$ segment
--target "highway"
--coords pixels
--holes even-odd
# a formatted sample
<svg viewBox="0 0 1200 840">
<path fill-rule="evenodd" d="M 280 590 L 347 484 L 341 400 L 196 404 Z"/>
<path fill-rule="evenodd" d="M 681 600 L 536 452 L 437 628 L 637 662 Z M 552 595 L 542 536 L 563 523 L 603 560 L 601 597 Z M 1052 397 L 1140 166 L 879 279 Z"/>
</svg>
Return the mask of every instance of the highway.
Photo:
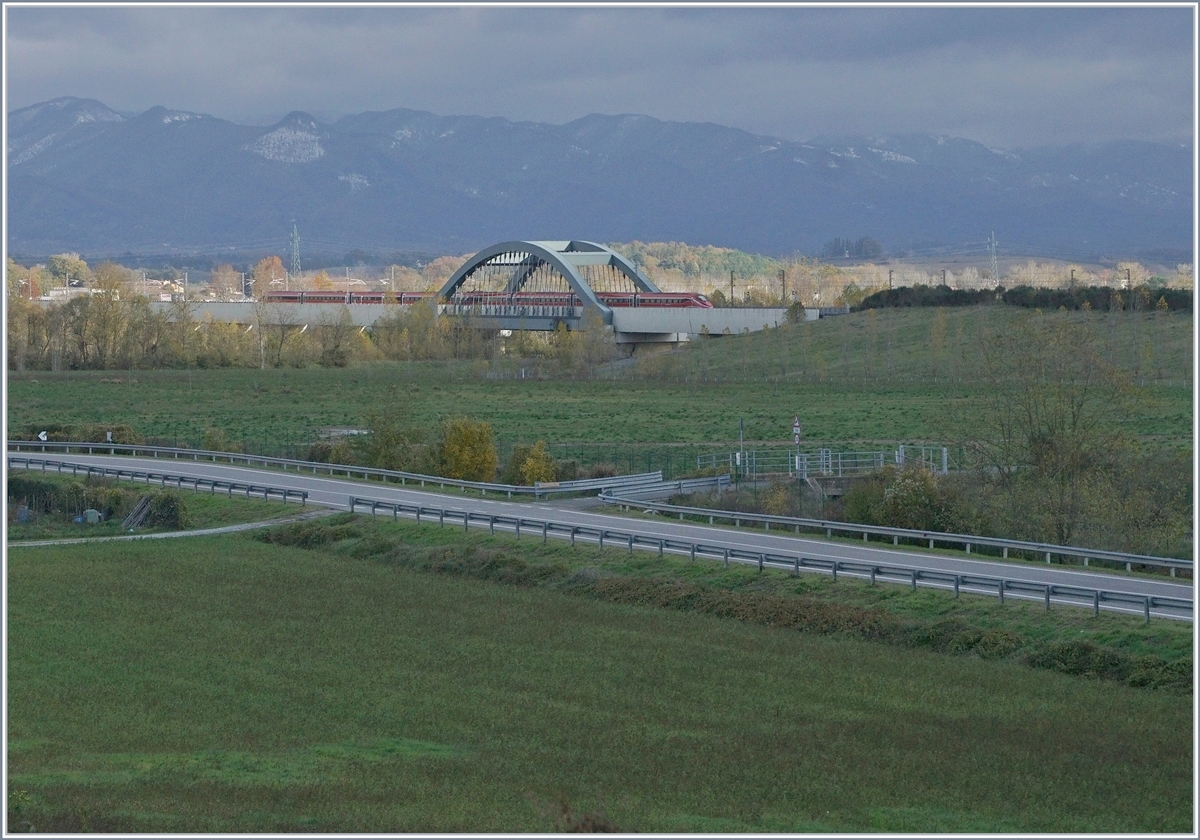
<svg viewBox="0 0 1200 840">
<path fill-rule="evenodd" d="M 1191 582 L 1167 578 L 1140 577 L 1100 570 L 967 558 L 896 549 L 886 545 L 828 541 L 781 532 L 725 528 L 654 517 L 640 519 L 576 510 L 560 502 L 518 503 L 471 495 L 447 495 L 395 485 L 203 462 L 180 462 L 149 458 L 73 454 L 44 456 L 54 460 L 103 467 L 151 471 L 304 490 L 310 503 L 347 510 L 351 494 L 369 499 L 444 507 L 489 516 L 522 516 L 584 527 L 636 532 L 649 538 L 702 542 L 709 545 L 758 552 L 891 565 L 954 574 L 1005 578 L 1011 581 L 1098 589 L 1135 595 L 1193 600 L 1194 590 Z M 1179 618 L 1180 613 L 1154 613 Z M 1136 608 L 1115 608 L 1138 613 Z"/>
</svg>

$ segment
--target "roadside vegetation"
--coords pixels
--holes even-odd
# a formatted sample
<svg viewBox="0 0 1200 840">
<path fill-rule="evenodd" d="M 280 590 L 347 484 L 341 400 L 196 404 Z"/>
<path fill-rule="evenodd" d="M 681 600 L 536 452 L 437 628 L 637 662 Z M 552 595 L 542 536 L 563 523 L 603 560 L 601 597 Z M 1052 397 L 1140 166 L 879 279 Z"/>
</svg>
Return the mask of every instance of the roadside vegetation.
<svg viewBox="0 0 1200 840">
<path fill-rule="evenodd" d="M 6 533 L 9 544 L 30 540 L 115 536 L 126 534 L 120 525 L 142 498 L 150 498 L 150 508 L 146 519 L 136 530 L 137 534 L 217 527 L 273 519 L 300 510 L 296 505 L 251 499 L 231 499 L 221 496 L 161 489 L 97 476 L 89 478 L 14 469 L 7 477 L 7 516 Z M 94 510 L 99 522 L 87 523 L 86 511 Z"/>
<path fill-rule="evenodd" d="M 18 550 L 9 555 L 9 827 L 40 832 L 563 831 L 582 828 L 664 832 L 1187 832 L 1192 822 L 1191 648 L 1188 627 L 1087 613 L 953 596 L 678 561 L 337 515 L 318 524 L 274 529 L 264 540 L 238 535 L 187 540 L 169 555 L 142 543 Z"/>
</svg>

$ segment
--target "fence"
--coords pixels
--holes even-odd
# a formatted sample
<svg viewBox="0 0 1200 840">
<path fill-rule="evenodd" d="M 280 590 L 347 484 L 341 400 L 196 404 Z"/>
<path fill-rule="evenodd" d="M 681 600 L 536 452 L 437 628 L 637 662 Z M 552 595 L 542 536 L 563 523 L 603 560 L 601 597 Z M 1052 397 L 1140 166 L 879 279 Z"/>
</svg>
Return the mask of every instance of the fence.
<svg viewBox="0 0 1200 840">
<path fill-rule="evenodd" d="M 810 477 L 844 477 L 864 475 L 880 470 L 887 465 L 893 464 L 897 466 L 916 465 L 940 474 L 946 474 L 952 466 L 948 448 L 943 446 L 901 444 L 895 451 L 836 452 L 829 448 L 821 448 L 807 452 L 792 450 L 751 450 L 744 452 L 715 453 L 696 457 L 697 470 L 725 468 L 749 480 L 754 480 L 760 476 L 787 474 L 804 480 Z"/>
<path fill-rule="evenodd" d="M 636 549 L 684 555 L 694 562 L 697 558 L 721 560 L 727 568 L 730 562 L 755 565 L 760 572 L 766 568 L 787 570 L 797 577 L 802 571 L 829 573 L 836 582 L 840 573 L 868 579 L 872 585 L 881 582 L 906 583 L 915 590 L 919 585 L 953 590 L 956 598 L 963 591 L 988 594 L 994 592 L 1002 604 L 1009 593 L 1025 599 L 1036 597 L 1044 601 L 1047 611 L 1053 599 L 1076 606 L 1091 606 L 1096 615 L 1104 604 L 1131 606 L 1141 609 L 1148 624 L 1152 609 L 1168 610 L 1191 616 L 1194 607 L 1191 600 L 978 575 L 967 575 L 901 566 L 738 549 L 701 542 L 663 538 L 639 532 L 578 525 L 540 518 L 479 513 L 460 509 L 349 496 L 349 511 L 369 507 L 372 516 L 390 511 L 394 521 L 401 515 L 414 518 L 418 524 L 436 518 L 440 526 L 460 521 L 465 532 L 474 524 L 478 527 L 487 526 L 493 536 L 497 527 L 512 531 L 519 540 L 524 532 L 547 541 L 550 536 L 569 540 L 573 547 L 580 538 L 603 547 L 624 547 L 631 553 Z"/>
<path fill-rule="evenodd" d="M 188 484 L 194 492 L 207 488 L 212 495 L 219 489 L 225 489 L 230 498 L 235 492 L 248 498 L 261 496 L 265 501 L 274 496 L 285 502 L 295 499 L 299 500 L 302 506 L 306 505 L 309 492 L 295 489 L 226 481 L 185 475 L 104 467 L 47 459 L 24 458 L 8 454 L 8 465 L 10 469 L 21 467 L 29 471 L 39 465 L 42 472 L 46 472 L 48 467 L 53 467 L 59 475 L 69 468 L 72 475 L 77 476 L 82 469 L 87 477 L 94 475 L 115 477 L 119 480 L 143 481 L 148 485 L 157 482 L 163 488 L 172 485 L 181 490 Z"/>
<path fill-rule="evenodd" d="M 1012 549 L 1045 556 L 1048 565 L 1054 556 L 1081 558 L 1085 567 L 1093 560 L 1123 563 L 1127 572 L 1132 570 L 1133 565 L 1168 568 L 1173 578 L 1178 570 L 1193 571 L 1192 560 L 1158 557 L 1110 551 L 996 538 L 821 520 L 647 502 L 634 496 L 619 496 L 602 492 L 601 497 L 604 501 L 625 507 L 635 506 L 678 515 L 681 520 L 686 516 L 706 518 L 711 525 L 717 520 L 729 520 L 736 528 L 745 523 L 762 524 L 768 531 L 773 524 L 801 533 L 801 529 L 824 531 L 826 538 L 832 538 L 834 532 L 856 535 L 861 534 L 865 543 L 871 535 L 892 538 L 893 545 L 899 545 L 900 539 L 926 541 L 931 550 L 937 543 L 946 546 L 962 546 L 967 554 L 981 546 L 1001 549 L 1003 558 L 1007 560 Z"/>
</svg>

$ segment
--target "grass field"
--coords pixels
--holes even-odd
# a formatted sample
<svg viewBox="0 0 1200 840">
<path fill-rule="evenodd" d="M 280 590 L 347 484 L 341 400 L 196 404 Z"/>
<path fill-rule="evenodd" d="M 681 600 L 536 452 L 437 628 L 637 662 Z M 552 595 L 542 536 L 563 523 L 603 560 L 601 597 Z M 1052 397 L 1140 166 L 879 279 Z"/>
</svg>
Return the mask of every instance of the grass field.
<svg viewBox="0 0 1200 840">
<path fill-rule="evenodd" d="M 1192 828 L 1192 703 L 1188 696 L 1038 670 L 1025 665 L 790 630 L 689 611 L 613 603 L 543 587 L 517 586 L 408 568 L 384 549 L 388 539 L 432 563 L 450 560 L 462 541 L 535 564 L 587 562 L 600 571 L 636 578 L 638 561 L 501 540 L 418 526 L 352 522 L 331 546 L 313 551 L 241 537 L 198 538 L 171 547 L 110 543 L 92 548 L 17 549 L 9 557 L 9 807 L 10 829 L 134 831 L 551 831 L 589 820 L 630 831 L 1186 832 Z M 1181 646 L 1115 617 L 1101 631 L 1159 653 Z M 1052 635 L 1066 636 L 1075 617 L 1024 619 Z M 593 578 L 570 572 L 575 586 Z"/>
<path fill-rule="evenodd" d="M 792 415 L 800 415 L 806 441 L 843 446 L 953 440 L 952 420 L 969 423 L 979 396 L 990 387 L 976 378 L 980 337 L 1030 316 L 1026 311 L 997 306 L 955 310 L 893 310 L 861 313 L 755 334 L 711 339 L 677 351 L 650 353 L 636 365 L 617 368 L 592 380 L 486 379 L 472 362 L 374 363 L 346 369 L 10 373 L 8 419 L 12 432 L 47 423 L 126 423 L 147 437 L 199 446 L 210 427 L 257 453 L 293 454 L 329 427 L 362 428 L 371 410 L 388 410 L 431 430 L 442 416 L 469 415 L 490 422 L 503 445 L 546 439 L 556 457 L 575 457 L 586 463 L 609 461 L 633 472 L 664 467 L 672 475 L 694 467 L 696 453 L 727 450 L 737 440 L 739 419 L 752 446 L 790 443 Z M 1088 314 L 1116 363 L 1138 370 L 1143 400 L 1122 426 L 1141 442 L 1190 450 L 1192 438 L 1191 315 Z M 935 354 L 930 331 L 941 333 L 941 351 Z"/>
</svg>

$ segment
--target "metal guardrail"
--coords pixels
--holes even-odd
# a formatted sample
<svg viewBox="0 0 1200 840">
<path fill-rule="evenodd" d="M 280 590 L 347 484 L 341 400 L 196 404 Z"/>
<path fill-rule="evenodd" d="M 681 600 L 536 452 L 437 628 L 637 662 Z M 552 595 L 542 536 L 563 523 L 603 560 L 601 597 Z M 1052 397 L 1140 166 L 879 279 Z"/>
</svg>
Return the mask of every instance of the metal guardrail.
<svg viewBox="0 0 1200 840">
<path fill-rule="evenodd" d="M 732 483 L 731 476 L 727 474 L 723 475 L 661 482 L 657 484 L 641 486 L 630 490 L 621 491 L 624 498 L 652 500 L 658 498 L 663 498 L 678 494 L 706 491 L 721 491 L 728 488 Z M 612 493 L 611 488 L 602 492 L 602 497 L 605 492 Z"/>
<path fill-rule="evenodd" d="M 171 485 L 181 490 L 187 485 L 197 492 L 206 487 L 212 496 L 219 489 L 225 489 L 230 498 L 235 492 L 248 498 L 261 496 L 265 501 L 274 496 L 285 502 L 298 499 L 302 506 L 306 505 L 308 495 L 307 491 L 167 473 L 105 467 L 48 459 L 24 458 L 12 455 L 7 455 L 9 469 L 20 466 L 29 471 L 39 465 L 42 472 L 48 472 L 47 467 L 54 467 L 56 472 L 61 474 L 69 468 L 72 475 L 77 475 L 82 471 L 88 476 L 96 475 L 111 476 L 120 480 L 143 481 L 148 485 L 157 482 L 163 489 Z"/>
<path fill-rule="evenodd" d="M 632 530 L 619 530 L 576 525 L 540 518 L 478 513 L 461 509 L 349 496 L 349 511 L 354 512 L 369 506 L 371 516 L 390 511 L 394 521 L 401 515 L 414 518 L 418 524 L 436 519 L 443 528 L 447 522 L 461 522 L 465 532 L 474 524 L 479 527 L 487 526 L 493 536 L 497 526 L 513 531 L 519 541 L 523 532 L 541 536 L 544 544 L 552 536 L 569 540 L 573 547 L 580 538 L 600 546 L 625 547 L 631 553 L 636 549 L 686 555 L 693 561 L 697 558 L 720 560 L 727 566 L 732 562 L 790 571 L 796 577 L 803 571 L 829 573 L 836 582 L 840 573 L 869 579 L 872 585 L 878 582 L 905 583 L 915 589 L 920 585 L 953 590 L 957 598 L 963 590 L 973 593 L 996 594 L 1003 604 L 1008 593 L 1027 599 L 1036 595 L 1049 611 L 1052 599 L 1075 606 L 1091 606 L 1096 615 L 1104 604 L 1132 606 L 1142 610 L 1147 624 L 1153 608 L 1193 613 L 1193 603 L 1190 599 L 1150 596 L 1058 584 L 1047 584 L 989 576 L 959 574 L 894 565 L 745 550 L 700 542 L 651 536 Z"/>
<path fill-rule="evenodd" d="M 580 492 L 609 489 L 619 489 L 627 487 L 635 487 L 662 482 L 662 471 L 658 470 L 651 473 L 564 481 L 558 482 L 535 482 L 533 488 L 538 491 L 571 492 Z"/>
<path fill-rule="evenodd" d="M 768 531 L 772 525 L 794 528 L 797 534 L 803 529 L 824 530 L 826 538 L 832 538 L 834 532 L 862 535 L 865 543 L 870 535 L 892 537 L 893 545 L 899 545 L 899 539 L 927 541 L 931 550 L 937 544 L 964 547 L 968 555 L 973 547 L 984 546 L 1002 549 L 1003 558 L 1008 559 L 1010 549 L 1045 554 L 1046 563 L 1050 563 L 1053 556 L 1082 558 L 1086 567 L 1091 559 L 1124 563 L 1128 572 L 1136 565 L 1168 568 L 1174 578 L 1178 569 L 1192 571 L 1194 563 L 1190 560 L 1140 555 L 1119 552 L 978 536 L 811 519 L 646 502 L 633 496 L 620 496 L 601 492 L 600 499 L 627 509 L 634 506 L 683 516 L 707 517 L 709 524 L 715 524 L 716 520 L 729 520 L 737 528 L 744 522 L 762 524 Z"/>
<path fill-rule="evenodd" d="M 662 481 L 662 470 L 649 473 L 529 486 L 470 481 L 393 470 L 206 450 L 93 442 L 7 441 L 7 449 L 15 451 L 58 451 L 85 450 L 89 454 L 169 456 L 176 459 L 185 458 L 208 461 L 282 468 L 286 471 L 290 466 L 298 471 L 321 472 L 396 481 L 403 485 L 412 482 L 423 486 L 436 484 L 441 490 L 448 486 L 468 490 L 479 490 L 483 496 L 490 492 L 508 495 L 531 495 L 537 498 L 562 493 L 582 492 L 609 488 L 622 489 L 644 484 L 654 484 Z"/>
</svg>

